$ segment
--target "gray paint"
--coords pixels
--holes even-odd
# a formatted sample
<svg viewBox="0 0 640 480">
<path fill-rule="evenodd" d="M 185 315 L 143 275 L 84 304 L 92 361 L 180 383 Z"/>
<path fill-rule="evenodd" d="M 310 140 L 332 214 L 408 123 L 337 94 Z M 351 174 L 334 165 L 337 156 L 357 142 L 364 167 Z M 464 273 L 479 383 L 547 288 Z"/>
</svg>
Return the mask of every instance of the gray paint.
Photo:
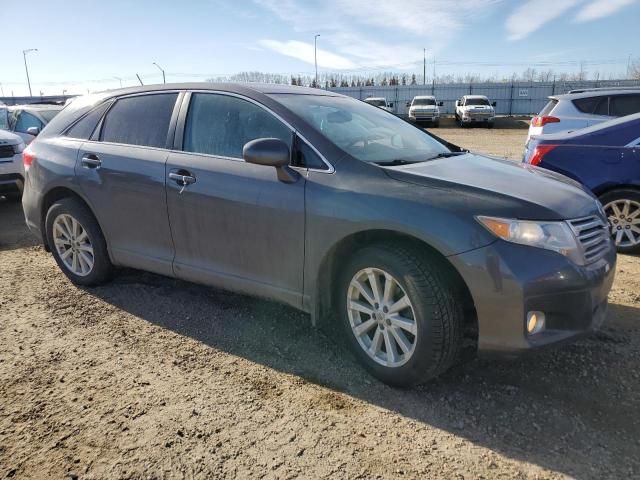
<svg viewBox="0 0 640 480">
<path fill-rule="evenodd" d="M 184 84 L 126 89 L 77 100 L 46 127 L 31 148 L 38 159 L 28 174 L 23 204 L 28 225 L 37 233 L 41 229 L 43 196 L 54 187 L 64 186 L 85 200 L 96 216 L 106 236 L 113 262 L 278 300 L 317 315 L 320 289 L 319 271 L 334 247 L 353 235 L 373 230 L 399 233 L 424 243 L 444 255 L 462 276 L 474 300 L 480 328 L 480 348 L 486 351 L 518 351 L 535 345 L 524 335 L 524 314 L 540 303 L 560 318 L 557 331 L 536 342 L 549 343 L 584 332 L 595 326 L 591 320 L 609 290 L 615 264 L 615 249 L 593 265 L 580 268 L 558 253 L 500 242 L 475 220 L 475 214 L 530 219 L 564 219 L 600 214 L 593 196 L 566 177 L 485 157 L 466 155 L 413 165 L 384 168 L 355 160 L 330 142 L 265 93 L 334 94 L 300 87 Z M 221 92 L 243 96 L 268 108 L 305 139 L 336 168 L 325 172 L 298 169 L 291 184 L 278 181 L 275 169 L 228 158 L 180 152 L 185 110 L 179 103 L 174 114 L 175 140 L 170 132 L 167 150 L 70 140 L 59 134 L 98 102 L 114 96 L 164 90 Z M 183 190 L 168 174 L 183 169 L 197 179 Z M 89 152 L 99 156 L 103 164 L 97 169 L 86 168 L 80 159 Z"/>
</svg>

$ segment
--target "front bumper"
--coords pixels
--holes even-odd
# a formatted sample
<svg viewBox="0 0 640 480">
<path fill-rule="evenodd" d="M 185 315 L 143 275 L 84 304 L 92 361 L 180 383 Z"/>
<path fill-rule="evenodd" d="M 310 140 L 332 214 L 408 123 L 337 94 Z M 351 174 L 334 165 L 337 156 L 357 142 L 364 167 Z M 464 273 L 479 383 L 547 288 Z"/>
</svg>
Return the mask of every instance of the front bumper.
<svg viewBox="0 0 640 480">
<path fill-rule="evenodd" d="M 22 194 L 24 187 L 24 180 L 21 174 L 13 173 L 11 174 L 0 174 L 0 194 Z"/>
<path fill-rule="evenodd" d="M 495 117 L 494 115 L 490 114 L 467 114 L 462 116 L 462 121 L 466 123 L 493 122 Z"/>
<path fill-rule="evenodd" d="M 449 257 L 466 282 L 474 301 L 478 319 L 478 346 L 479 354 L 517 355 L 537 348 L 572 340 L 600 327 L 605 320 L 607 307 L 607 296 L 614 280 L 616 260 L 615 249 L 612 244 L 604 257 L 590 265 L 578 266 L 559 253 L 498 240 L 487 247 Z M 546 318 L 546 328 L 538 334 L 528 335 L 526 329 L 526 316 L 529 311 L 544 311 Z"/>
</svg>

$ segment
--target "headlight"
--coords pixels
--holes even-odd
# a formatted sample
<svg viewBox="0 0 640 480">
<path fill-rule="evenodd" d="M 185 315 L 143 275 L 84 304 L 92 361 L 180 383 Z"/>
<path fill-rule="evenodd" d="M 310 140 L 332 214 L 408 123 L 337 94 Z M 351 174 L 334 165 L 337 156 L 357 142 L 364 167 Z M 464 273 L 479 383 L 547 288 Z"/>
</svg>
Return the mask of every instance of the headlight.
<svg viewBox="0 0 640 480">
<path fill-rule="evenodd" d="M 21 142 L 23 143 L 21 143 L 14 145 L 14 152 L 15 154 L 19 154 L 23 152 L 25 148 L 25 143 Z"/>
<path fill-rule="evenodd" d="M 497 218 L 493 217 L 478 216 L 476 218 L 482 225 L 499 238 L 511 242 L 555 251 L 567 257 L 580 266 L 585 263 L 584 256 L 575 236 L 567 223 L 560 221 L 548 221 L 544 222 Z"/>
</svg>

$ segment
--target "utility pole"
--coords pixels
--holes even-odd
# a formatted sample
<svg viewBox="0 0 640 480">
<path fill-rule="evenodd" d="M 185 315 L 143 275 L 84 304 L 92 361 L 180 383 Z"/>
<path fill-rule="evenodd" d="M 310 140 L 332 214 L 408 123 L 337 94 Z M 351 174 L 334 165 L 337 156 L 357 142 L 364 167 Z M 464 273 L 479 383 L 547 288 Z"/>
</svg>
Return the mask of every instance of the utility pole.
<svg viewBox="0 0 640 480">
<path fill-rule="evenodd" d="M 37 52 L 39 50 L 35 49 L 25 49 L 27 50 L 23 50 L 23 56 L 28 85 L 29 92 L 29 96 L 32 96 L 32 92 L 31 88 L 29 75 L 27 63 L 26 56 L 27 53 L 35 51 Z"/>
<path fill-rule="evenodd" d="M 423 85 L 426 85 L 426 48 L 423 48 Z"/>
<path fill-rule="evenodd" d="M 1 82 L 0 85 L 0 92 L 2 96 L 3 98 L 4 96 L 4 92 Z"/>
<path fill-rule="evenodd" d="M 316 34 L 314 37 L 314 52 L 315 72 L 315 85 L 317 89 L 318 87 L 318 77 L 317 56 L 317 38 L 320 37 L 320 34 Z"/>
<path fill-rule="evenodd" d="M 163 80 L 163 84 L 166 84 L 166 80 L 164 68 L 163 70 L 162 67 L 155 62 L 153 62 L 153 66 L 154 65 L 162 72 Z"/>
<path fill-rule="evenodd" d="M 118 80 L 120 84 L 120 88 L 122 88 L 122 78 L 118 77 L 112 77 L 117 80 Z"/>
<path fill-rule="evenodd" d="M 628 55 L 627 70 L 627 79 L 630 79 L 631 77 L 630 72 L 631 58 L 631 54 Z"/>
<path fill-rule="evenodd" d="M 432 95 L 435 95 L 435 88 L 436 70 L 436 66 L 435 57 L 434 55 L 433 62 L 433 66 L 432 85 Z"/>
</svg>

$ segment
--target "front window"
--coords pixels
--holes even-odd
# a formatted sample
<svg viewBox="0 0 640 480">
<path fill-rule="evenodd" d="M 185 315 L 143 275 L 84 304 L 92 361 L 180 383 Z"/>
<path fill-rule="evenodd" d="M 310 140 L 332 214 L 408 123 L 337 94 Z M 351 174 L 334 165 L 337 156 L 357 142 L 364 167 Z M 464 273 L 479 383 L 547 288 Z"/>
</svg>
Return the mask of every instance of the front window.
<svg viewBox="0 0 640 480">
<path fill-rule="evenodd" d="M 436 103 L 434 99 L 414 99 L 412 103 L 412 106 L 432 106 L 436 105 Z"/>
<path fill-rule="evenodd" d="M 368 99 L 364 101 L 371 105 L 378 107 L 385 107 L 386 105 L 386 101 L 381 99 Z"/>
<path fill-rule="evenodd" d="M 383 164 L 388 164 L 423 161 L 452 153 L 446 147 L 421 130 L 401 119 L 357 100 L 345 97 L 287 94 L 273 94 L 271 96 L 293 112 L 305 120 L 318 132 L 335 145 L 357 159 L 362 161 Z"/>
<path fill-rule="evenodd" d="M 247 142 L 261 138 L 277 138 L 291 146 L 292 133 L 289 128 L 264 109 L 246 100 L 232 96 L 202 93 L 193 93 L 191 100 L 184 134 L 183 149 L 188 152 L 200 153 L 231 158 L 242 158 L 243 147 Z"/>
<path fill-rule="evenodd" d="M 488 100 L 483 98 L 467 98 L 465 104 L 465 106 L 488 106 L 490 105 Z"/>
<path fill-rule="evenodd" d="M 19 114 L 15 127 L 15 131 L 21 133 L 27 133 L 28 129 L 32 127 L 35 127 L 39 129 L 43 128 L 42 122 L 36 117 L 24 111 Z"/>
</svg>

